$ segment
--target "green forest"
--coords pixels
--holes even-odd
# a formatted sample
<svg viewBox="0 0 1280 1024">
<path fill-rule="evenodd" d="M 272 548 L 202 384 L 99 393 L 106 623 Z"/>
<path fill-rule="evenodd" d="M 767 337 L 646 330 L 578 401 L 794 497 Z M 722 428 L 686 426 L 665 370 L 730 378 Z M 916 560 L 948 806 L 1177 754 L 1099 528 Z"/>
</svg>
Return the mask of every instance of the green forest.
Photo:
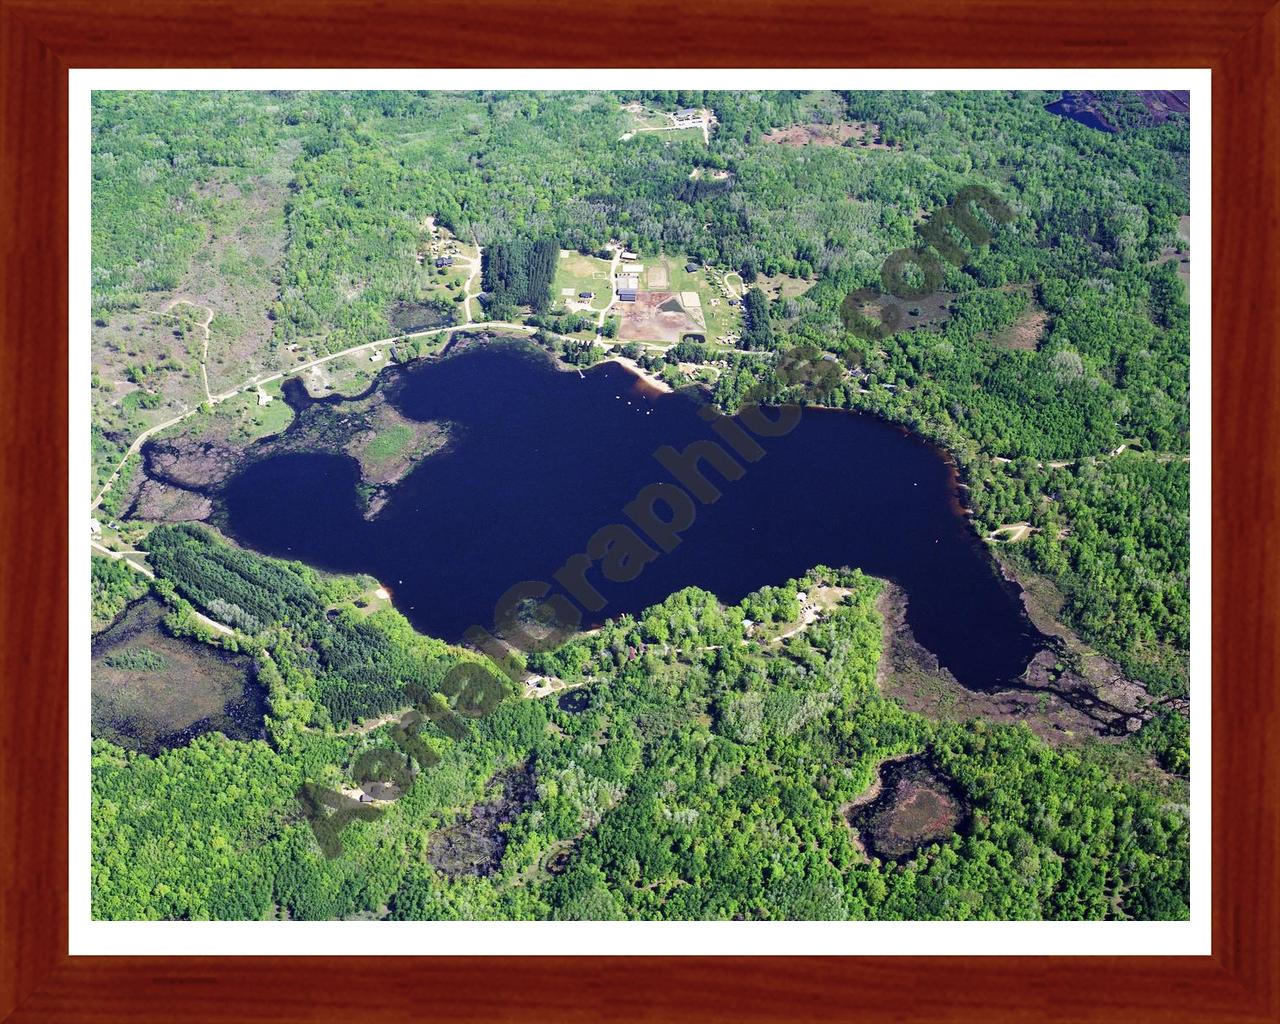
<svg viewBox="0 0 1280 1024">
<path fill-rule="evenodd" d="M 881 637 L 877 581 L 856 572 L 816 568 L 807 578 L 764 589 L 732 607 L 695 588 L 532 659 L 530 668 L 559 675 L 582 704 L 508 697 L 483 719 L 455 713 L 424 722 L 415 774 L 399 799 L 369 807 L 342 830 L 340 856 L 324 857 L 297 797 L 305 782 L 337 792 L 357 786 L 371 750 L 383 761 L 400 747 L 394 722 L 356 731 L 333 708 L 334 678 L 364 687 L 368 662 L 358 651 L 334 660 L 335 637 L 298 628 L 312 608 L 337 603 L 342 623 L 355 615 L 359 580 L 318 577 L 301 567 L 235 550 L 203 530 L 165 528 L 151 550 L 168 552 L 160 592 L 180 610 L 187 592 L 208 603 L 244 595 L 241 580 L 270 581 L 287 593 L 284 622 L 240 639 L 270 691 L 270 742 L 234 742 L 212 734 L 153 758 L 94 742 L 94 907 L 97 917 L 117 919 L 333 919 L 372 913 L 396 919 L 1064 919 L 1186 916 L 1187 822 L 1183 812 L 1082 752 L 1049 748 L 1024 726 L 935 724 L 882 697 L 875 684 Z M 972 824 L 903 864 L 858 855 L 842 809 L 868 787 L 880 761 L 925 752 L 964 794 Z M 370 650 L 408 676 L 421 664 L 468 656 L 426 641 L 390 610 L 369 615 L 366 631 L 344 642 Z M 828 618 L 782 643 L 752 638 L 743 624 L 794 615 L 798 590 L 838 586 L 844 594 Z M 466 834 L 470 844 L 441 844 L 440 837 Z"/>
<path fill-rule="evenodd" d="M 528 659 L 528 670 L 569 688 L 532 700 L 473 651 L 416 633 L 397 611 L 368 597 L 373 583 L 247 552 L 202 525 L 133 523 L 154 582 L 118 559 L 92 558 L 92 621 L 97 632 L 149 591 L 165 602 L 171 634 L 249 656 L 268 697 L 267 740 L 235 741 L 213 732 L 154 757 L 93 741 L 93 910 L 104 919 L 1011 919 L 1186 918 L 1189 902 L 1190 487 L 1189 115 L 1153 116 L 1137 94 L 1100 94 L 1118 131 L 1102 132 L 1045 110 L 1061 92 L 612 91 L 560 93 L 490 92 L 96 92 L 93 102 L 93 317 L 127 365 L 115 382 L 95 348 L 94 491 L 142 430 L 179 411 L 178 388 L 199 389 L 199 332 L 192 309 L 150 336 L 134 322 L 178 294 L 201 252 L 244 275 L 223 207 L 228 196 L 259 198 L 280 232 L 257 286 L 269 297 L 230 318 L 257 366 L 285 366 L 396 335 L 423 322 L 462 323 L 467 272 L 435 267 L 436 227 L 481 252 L 470 317 L 517 323 L 572 366 L 622 354 L 679 388 L 694 378 L 721 410 L 783 401 L 873 413 L 933 441 L 955 459 L 973 529 L 1012 578 L 1051 597 L 1055 623 L 1154 698 L 1155 712 L 1133 737 L 1048 743 L 1025 724 L 927 718 L 882 692 L 882 584 L 851 567 L 815 568 L 805 580 L 772 581 L 734 607 L 695 589 Z M 562 248 L 610 260 L 613 246 L 739 281 L 740 329 L 728 345 L 687 337 L 663 347 L 620 341 L 620 317 L 569 311 L 553 287 Z M 903 862 L 866 851 L 851 821 L 882 765 L 918 754 L 955 788 L 963 823 Z M 322 851 L 306 793 L 352 794 L 398 757 L 394 799 L 364 806 L 341 831 L 341 856 Z M 938 253 L 938 286 L 917 297 L 887 295 L 885 262 L 905 249 Z M 493 713 L 475 718 L 444 681 L 459 663 L 488 675 L 505 698 Z M 641 114 L 685 106 L 714 112 L 710 134 L 641 130 Z M 799 615 L 798 593 L 818 587 L 843 595 L 816 623 L 780 641 L 768 635 Z M 123 521 L 144 475 L 135 456 L 94 515 Z M 1004 221 L 964 205 L 981 238 L 948 218 L 971 188 L 989 190 L 1012 214 Z M 839 144 L 791 144 L 794 127 L 831 130 Z M 418 693 L 435 695 L 420 723 L 402 724 Z M 435 353 L 420 337 L 397 345 L 398 359 Z M 213 351 L 227 335 L 227 315 L 211 321 Z M 163 671 L 145 652 L 119 667 Z M 281 175 L 271 208 L 262 181 Z"/>
</svg>

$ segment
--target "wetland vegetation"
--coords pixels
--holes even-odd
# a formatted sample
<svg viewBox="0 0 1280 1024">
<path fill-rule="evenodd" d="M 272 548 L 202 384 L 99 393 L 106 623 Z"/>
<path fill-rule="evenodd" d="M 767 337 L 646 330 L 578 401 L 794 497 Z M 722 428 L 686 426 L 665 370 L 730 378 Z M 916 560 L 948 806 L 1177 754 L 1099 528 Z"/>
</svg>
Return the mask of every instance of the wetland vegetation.
<svg viewBox="0 0 1280 1024">
<path fill-rule="evenodd" d="M 92 451 L 95 545 L 93 564 L 93 913 L 105 919 L 1179 919 L 1189 915 L 1190 524 L 1189 111 L 1176 93 L 642 91 L 577 93 L 96 93 L 94 103 Z M 518 580 L 553 580 L 643 488 L 662 479 L 700 497 L 678 543 L 621 584 L 588 574 L 566 594 L 601 593 L 576 634 L 496 658 L 469 627 L 493 628 L 495 601 Z M 874 341 L 848 329 L 841 311 L 849 294 L 878 286 L 887 255 L 926 242 L 963 254 Z M 682 452 L 755 404 L 805 409 L 795 430 L 757 441 L 764 457 L 668 469 L 653 453 Z M 975 184 L 998 194 L 1014 214 L 981 246 L 939 239 L 940 211 Z M 326 856 L 298 798 L 307 788 L 376 797 L 341 832 L 341 856 Z M 482 717 L 448 681 L 463 664 L 503 697 Z M 370 756 L 411 747 L 409 786 L 365 777 Z M 409 732 L 401 717 L 425 692 L 436 710 Z M 886 300 L 865 313 L 890 323 Z"/>
</svg>

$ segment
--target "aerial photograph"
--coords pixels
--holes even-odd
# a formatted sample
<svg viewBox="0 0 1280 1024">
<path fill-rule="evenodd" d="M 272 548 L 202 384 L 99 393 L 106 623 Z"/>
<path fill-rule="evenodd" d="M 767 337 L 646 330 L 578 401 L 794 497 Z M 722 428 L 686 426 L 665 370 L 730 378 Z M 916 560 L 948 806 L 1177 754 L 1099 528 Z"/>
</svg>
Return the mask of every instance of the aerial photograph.
<svg viewBox="0 0 1280 1024">
<path fill-rule="evenodd" d="M 723 90 L 95 91 L 91 105 L 91 343 L 90 458 L 91 655 L 91 745 L 91 910 L 95 921 L 1188 921 L 1190 913 L 1191 95 L 1186 91 L 726 91 Z"/>
</svg>

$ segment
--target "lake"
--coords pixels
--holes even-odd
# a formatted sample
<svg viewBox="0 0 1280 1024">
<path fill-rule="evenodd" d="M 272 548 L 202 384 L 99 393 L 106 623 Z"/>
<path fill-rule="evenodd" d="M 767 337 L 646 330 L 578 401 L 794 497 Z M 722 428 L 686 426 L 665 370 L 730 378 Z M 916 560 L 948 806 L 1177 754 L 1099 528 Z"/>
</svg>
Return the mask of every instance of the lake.
<svg viewBox="0 0 1280 1024">
<path fill-rule="evenodd" d="M 691 397 L 657 392 L 616 363 L 566 373 L 533 346 L 486 345 L 444 359 L 385 370 L 379 384 L 402 416 L 450 423 L 450 447 L 425 459 L 396 485 L 380 515 L 366 520 L 358 497 L 359 467 L 346 455 L 308 452 L 270 455 L 240 471 L 221 489 L 219 524 L 235 540 L 256 550 L 334 571 L 371 573 L 392 591 L 394 604 L 420 631 L 455 642 L 473 625 L 493 628 L 495 603 L 514 583 L 547 580 L 607 524 L 630 523 L 622 509 L 646 486 L 675 479 L 654 456 L 658 448 L 718 439 Z M 907 621 L 917 636 L 964 685 L 989 690 L 1014 680 L 1044 641 L 1025 617 L 1016 590 L 1004 580 L 962 513 L 954 468 L 935 447 L 868 414 L 806 409 L 785 436 L 755 438 L 765 453 L 731 481 L 702 466 L 722 497 L 701 505 L 669 554 L 662 552 L 628 583 L 609 583 L 595 566 L 587 578 L 608 603 L 583 624 L 640 610 L 692 584 L 733 603 L 760 586 L 800 576 L 816 564 L 853 567 L 900 582 L 909 597 Z M 300 384 L 290 382 L 290 402 L 307 403 Z"/>
</svg>

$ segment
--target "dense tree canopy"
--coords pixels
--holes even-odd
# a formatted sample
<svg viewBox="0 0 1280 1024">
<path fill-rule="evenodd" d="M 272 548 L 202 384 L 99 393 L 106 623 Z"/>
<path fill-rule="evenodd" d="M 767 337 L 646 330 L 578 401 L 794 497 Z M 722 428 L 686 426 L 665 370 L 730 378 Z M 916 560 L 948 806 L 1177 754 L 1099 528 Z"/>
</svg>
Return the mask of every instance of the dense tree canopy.
<svg viewBox="0 0 1280 1024">
<path fill-rule="evenodd" d="M 529 659 L 530 670 L 570 689 L 539 699 L 508 696 L 490 716 L 468 720 L 444 681 L 453 667 L 481 656 L 417 634 L 392 608 L 371 612 L 363 596 L 372 584 L 241 551 L 202 526 L 156 526 L 144 542 L 170 631 L 249 654 L 270 699 L 266 742 L 207 735 L 153 758 L 94 741 L 94 913 L 102 918 L 789 919 L 1185 918 L 1189 907 L 1185 778 L 1150 782 L 1151 760 L 1180 777 L 1188 772 L 1190 330 L 1177 221 L 1189 213 L 1189 119 L 1154 119 L 1121 94 L 1101 96 L 1119 132 L 1099 132 L 1043 109 L 1058 93 L 654 91 L 555 94 L 494 90 L 479 92 L 96 93 L 93 102 L 93 280 L 95 315 L 143 310 L 176 292 L 198 248 L 219 231 L 219 198 L 261 173 L 269 152 L 282 170 L 283 224 L 264 345 L 294 361 L 293 345 L 331 353 L 402 330 L 399 311 L 461 307 L 463 291 L 442 300 L 424 252 L 433 222 L 482 249 L 483 316 L 521 320 L 568 361 L 586 366 L 601 356 L 593 315 L 552 308 L 559 247 L 600 254 L 607 243 L 690 261 L 745 284 L 739 350 L 686 338 L 661 351 L 631 344 L 619 350 L 678 385 L 693 362 L 723 409 L 749 401 L 814 403 L 878 414 L 937 441 L 957 458 L 979 534 L 1025 522 L 1026 540 L 991 547 L 1015 573 L 1045 578 L 1062 600 L 1061 620 L 1164 702 L 1139 737 L 1121 744 L 1047 745 L 1024 726 L 930 721 L 883 697 L 876 683 L 882 641 L 877 582 L 846 568 L 764 588 L 732 607 L 695 588 Z M 970 811 L 965 825 L 898 863 L 862 853 L 847 813 L 887 759 L 917 753 L 952 780 Z M 413 784 L 341 831 L 342 855 L 326 857 L 297 797 L 304 783 L 337 795 L 357 790 L 370 751 L 387 749 L 412 766 Z M 94 446 L 117 460 L 164 398 L 153 381 L 191 368 L 141 356 L 99 391 L 122 391 L 120 424 L 94 426 Z M 885 296 L 884 265 L 893 252 L 938 245 L 939 286 L 929 296 Z M 93 559 L 94 621 L 108 621 L 147 588 L 123 562 Z M 938 235 L 939 213 L 976 185 L 1009 206 L 1007 221 L 973 211 L 983 235 Z M 712 132 L 638 132 L 627 103 L 666 112 L 685 105 L 715 112 Z M 798 590 L 837 586 L 843 595 L 815 624 L 773 640 L 799 613 Z M 793 145 L 775 128 L 843 127 L 843 145 Z M 421 693 L 436 693 L 453 708 L 409 726 L 396 724 Z M 124 514 L 128 472 L 103 505 L 109 516 Z M 197 612 L 234 629 L 219 634 Z"/>
</svg>

